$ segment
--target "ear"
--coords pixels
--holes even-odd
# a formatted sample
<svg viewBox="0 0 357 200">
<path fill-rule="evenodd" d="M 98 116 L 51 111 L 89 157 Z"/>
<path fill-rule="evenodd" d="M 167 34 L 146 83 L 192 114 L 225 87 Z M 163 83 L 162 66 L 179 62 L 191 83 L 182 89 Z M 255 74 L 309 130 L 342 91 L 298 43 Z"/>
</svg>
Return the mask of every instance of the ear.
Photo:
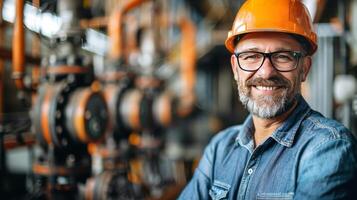
<svg viewBox="0 0 357 200">
<path fill-rule="evenodd" d="M 234 76 L 234 78 L 237 82 L 238 80 L 238 70 L 237 72 L 238 68 L 238 65 L 236 57 L 234 54 L 232 54 L 231 59 L 231 66 Z"/>
<path fill-rule="evenodd" d="M 312 60 L 311 56 L 307 56 L 303 59 L 302 66 L 302 73 L 301 80 L 303 83 L 306 79 L 310 70 L 312 62 Z"/>
</svg>

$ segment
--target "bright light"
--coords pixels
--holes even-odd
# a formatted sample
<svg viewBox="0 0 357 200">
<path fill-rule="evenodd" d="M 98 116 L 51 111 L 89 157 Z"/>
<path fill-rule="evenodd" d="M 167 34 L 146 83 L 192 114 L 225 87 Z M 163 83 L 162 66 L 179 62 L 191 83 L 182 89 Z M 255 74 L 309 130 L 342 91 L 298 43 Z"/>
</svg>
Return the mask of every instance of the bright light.
<svg viewBox="0 0 357 200">
<path fill-rule="evenodd" d="M 87 29 L 86 32 L 86 36 L 87 42 L 84 47 L 82 48 L 87 50 L 103 56 L 107 53 L 108 41 L 108 37 L 104 34 L 92 29 Z"/>
<path fill-rule="evenodd" d="M 2 16 L 4 20 L 9 22 L 14 23 L 15 15 L 15 4 L 14 0 L 6 0 L 3 5 L 3 16 Z"/>
<path fill-rule="evenodd" d="M 57 16 L 53 14 L 46 12 L 42 13 L 35 7 L 31 5 L 26 3 L 24 7 L 24 23 L 27 28 L 32 31 L 40 34 L 50 38 L 60 30 L 61 26 L 61 19 Z M 108 45 L 108 37 L 104 34 L 99 32 L 92 29 L 87 29 L 86 31 L 87 43 L 82 48 L 92 52 L 103 56 L 107 53 Z M 14 23 L 15 19 L 15 0 L 5 0 L 3 7 L 3 19 L 8 22 Z"/>
<path fill-rule="evenodd" d="M 52 36 L 60 30 L 61 22 L 60 18 L 49 13 L 43 13 L 41 16 L 40 25 L 41 29 L 40 27 L 41 34 L 46 35 L 44 36 L 50 37 Z"/>
<path fill-rule="evenodd" d="M 59 18 L 59 17 L 56 16 L 50 13 L 40 13 L 38 9 L 31 5 L 26 3 L 24 7 L 24 23 L 26 27 L 32 31 L 43 34 L 43 35 L 47 37 L 51 37 L 54 34 L 59 31 L 61 22 Z M 13 23 L 14 23 L 15 19 L 15 1 L 13 0 L 7 0 L 4 2 L 3 9 L 3 19 L 8 22 Z"/>
</svg>

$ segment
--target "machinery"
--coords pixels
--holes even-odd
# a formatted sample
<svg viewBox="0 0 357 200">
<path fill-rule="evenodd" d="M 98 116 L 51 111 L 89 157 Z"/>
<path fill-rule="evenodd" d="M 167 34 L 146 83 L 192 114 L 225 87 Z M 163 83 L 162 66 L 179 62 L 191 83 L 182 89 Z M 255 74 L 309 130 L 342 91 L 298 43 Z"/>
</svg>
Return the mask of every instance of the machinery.
<svg viewBox="0 0 357 200">
<path fill-rule="evenodd" d="M 173 169 L 183 161 L 177 163 L 161 156 L 164 146 L 164 130 L 172 125 L 174 121 L 190 116 L 194 112 L 195 94 L 195 69 L 196 55 L 195 42 L 196 30 L 193 22 L 185 16 L 169 21 L 161 21 L 164 17 L 164 1 L 133 0 L 114 3 L 115 7 L 98 25 L 94 23 L 102 18 L 85 18 L 86 8 L 84 2 L 78 1 L 61 0 L 47 6 L 55 6 L 56 14 L 61 21 L 59 29 L 43 41 L 48 51 L 43 53 L 41 65 L 34 67 L 37 76 L 31 75 L 32 84 L 25 83 L 27 75 L 25 53 L 26 48 L 24 22 L 25 4 L 23 0 L 15 1 L 16 11 L 13 41 L 13 71 L 12 76 L 19 91 L 30 97 L 29 117 L 31 124 L 29 132 L 22 137 L 32 136 L 27 145 L 36 145 L 38 151 L 32 157 L 31 171 L 27 176 L 28 185 L 24 197 L 31 199 L 127 199 L 166 198 L 168 189 L 173 188 L 172 194 L 177 194 L 183 185 L 183 169 L 175 178 L 182 176 L 179 181 L 175 180 Z M 82 49 L 87 43 L 86 25 L 100 30 L 107 29 L 110 50 L 103 57 L 104 64 L 102 70 L 97 70 L 90 53 Z M 171 55 L 165 52 L 158 39 L 159 33 L 176 26 L 180 31 L 181 39 L 180 50 L 181 60 L 179 66 L 175 63 L 166 63 L 166 58 Z M 172 90 L 170 78 L 157 72 L 159 68 L 172 68 L 177 67 L 172 73 L 179 73 L 179 90 Z M 146 19 L 137 13 L 139 8 L 145 13 Z M 16 139 L 13 146 L 19 145 Z M 131 20 L 134 24 L 126 23 Z M 171 45 L 164 48 L 173 48 Z M 163 12 L 158 14 L 154 11 Z"/>
<path fill-rule="evenodd" d="M 247 114 L 236 98 L 236 87 L 233 82 L 229 64 L 230 55 L 223 45 L 235 13 L 244 1 L 214 0 L 209 1 L 171 0 L 68 0 L 44 1 L 5 0 L 0 2 L 0 189 L 0 198 L 9 199 L 86 199 L 90 200 L 113 199 L 175 199 L 190 179 L 204 147 L 212 136 L 224 127 L 242 122 Z M 354 86 L 341 102 L 331 92 L 336 74 L 349 74 L 350 82 L 340 84 L 336 77 L 335 94 L 342 87 L 356 84 L 353 64 L 349 63 L 347 57 L 349 43 L 343 39 L 348 29 L 346 19 L 346 1 L 307 1 L 318 27 L 319 46 L 328 47 L 326 51 L 319 51 L 314 59 L 319 66 L 314 66 L 308 81 L 310 85 L 304 86 L 303 91 L 311 105 L 326 115 L 349 123 L 352 128 L 357 108 Z M 336 7 L 338 22 L 334 25 L 330 7 Z M 343 32 L 331 32 L 331 27 L 340 25 L 343 21 Z M 333 52 L 337 42 L 339 49 Z M 326 74 L 326 78 L 321 78 L 321 73 Z M 25 166 L 19 170 L 15 166 Z M 313 95 L 322 91 L 322 95 Z"/>
</svg>

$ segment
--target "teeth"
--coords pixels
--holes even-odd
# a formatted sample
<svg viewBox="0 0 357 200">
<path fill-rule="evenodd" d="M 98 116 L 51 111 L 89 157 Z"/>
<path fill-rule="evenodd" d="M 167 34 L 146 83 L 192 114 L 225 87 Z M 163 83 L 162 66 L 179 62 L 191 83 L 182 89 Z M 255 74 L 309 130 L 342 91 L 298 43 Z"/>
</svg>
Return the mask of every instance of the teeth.
<svg viewBox="0 0 357 200">
<path fill-rule="evenodd" d="M 261 86 L 257 86 L 255 87 L 259 90 L 265 90 L 269 91 L 277 89 L 277 87 L 269 87 Z"/>
</svg>

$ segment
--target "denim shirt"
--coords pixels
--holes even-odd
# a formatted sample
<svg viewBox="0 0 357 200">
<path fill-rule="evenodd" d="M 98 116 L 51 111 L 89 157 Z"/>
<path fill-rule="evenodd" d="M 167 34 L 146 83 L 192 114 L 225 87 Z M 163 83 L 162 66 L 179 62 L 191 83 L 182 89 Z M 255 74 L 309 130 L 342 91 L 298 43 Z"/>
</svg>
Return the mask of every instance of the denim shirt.
<svg viewBox="0 0 357 200">
<path fill-rule="evenodd" d="M 311 109 L 303 98 L 299 96 L 297 106 L 284 123 L 272 133 L 270 137 L 254 149 L 254 142 L 252 136 L 254 129 L 252 117 L 248 117 L 243 125 L 231 127 L 222 131 L 214 137 L 206 148 L 203 156 L 191 180 L 179 197 L 180 200 L 209 199 L 217 200 L 224 199 L 235 199 L 244 200 L 263 199 L 267 200 L 280 199 L 317 200 L 334 199 L 357 199 L 357 186 L 356 182 L 357 162 L 357 150 L 356 142 L 352 134 L 341 124 L 333 120 L 325 118 L 319 113 Z"/>
</svg>

